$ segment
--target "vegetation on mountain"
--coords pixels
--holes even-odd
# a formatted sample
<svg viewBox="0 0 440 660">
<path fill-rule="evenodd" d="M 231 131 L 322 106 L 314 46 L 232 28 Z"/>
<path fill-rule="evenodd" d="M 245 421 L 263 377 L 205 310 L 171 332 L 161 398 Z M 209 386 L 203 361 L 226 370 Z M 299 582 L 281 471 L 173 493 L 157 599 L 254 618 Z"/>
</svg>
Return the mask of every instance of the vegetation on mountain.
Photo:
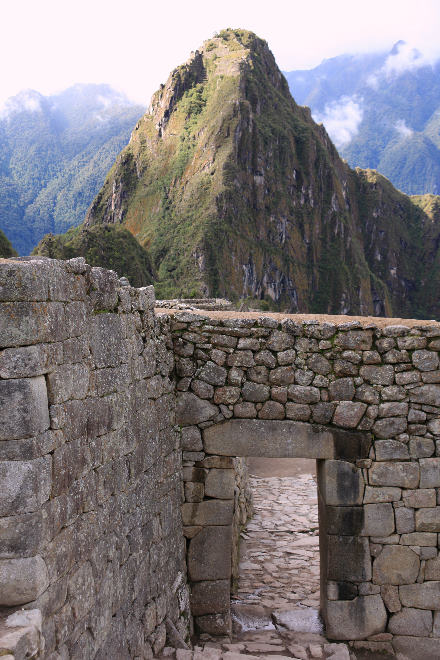
<svg viewBox="0 0 440 660">
<path fill-rule="evenodd" d="M 154 271 L 148 254 L 139 244 L 132 234 L 121 226 L 99 225 L 89 228 L 79 227 L 71 229 L 63 235 L 47 234 L 34 250 L 32 254 L 58 259 L 68 259 L 82 255 L 91 266 L 104 266 L 117 272 L 120 277 L 127 277 L 131 285 L 139 287 L 151 284 L 154 278 Z"/>
<path fill-rule="evenodd" d="M 47 97 L 30 90 L 8 100 L 0 113 L 0 226 L 21 254 L 28 254 L 46 232 L 62 232 L 82 222 L 89 206 L 102 184 L 108 171 L 121 149 L 126 145 L 133 127 L 143 111 L 106 85 L 77 85 L 59 94 Z"/>
<path fill-rule="evenodd" d="M 376 169 L 388 177 L 397 188 L 409 194 L 440 193 L 440 61 L 433 63 L 426 61 L 422 55 L 403 42 L 398 42 L 390 52 L 371 54 L 344 55 L 326 60 L 312 70 L 299 70 L 286 73 L 290 89 L 297 102 L 310 106 L 314 117 L 326 125 L 341 154 L 351 166 Z"/>
<path fill-rule="evenodd" d="M 258 300 L 264 308 L 308 312 L 366 314 L 426 317 L 440 315 L 438 294 L 428 295 L 429 282 L 439 279 L 437 198 L 412 199 L 396 190 L 386 178 L 371 170 L 352 170 L 339 156 L 324 127 L 313 122 L 309 109 L 296 105 L 265 41 L 244 30 L 224 30 L 208 41 L 185 64 L 174 70 L 152 99 L 150 109 L 137 124 L 127 147 L 121 152 L 88 213 L 84 227 L 122 226 L 134 234 L 152 258 L 158 297 L 190 297 L 206 295 Z"/>
<path fill-rule="evenodd" d="M 0 258 L 8 258 L 12 257 L 17 256 L 17 253 L 10 242 L 2 231 L 0 229 Z"/>
</svg>

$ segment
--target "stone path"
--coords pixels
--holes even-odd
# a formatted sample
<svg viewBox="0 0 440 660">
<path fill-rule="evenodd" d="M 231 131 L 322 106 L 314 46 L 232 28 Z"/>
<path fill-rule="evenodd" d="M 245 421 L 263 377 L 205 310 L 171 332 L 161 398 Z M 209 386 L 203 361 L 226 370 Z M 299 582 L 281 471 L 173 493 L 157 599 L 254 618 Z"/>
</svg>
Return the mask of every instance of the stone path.
<svg viewBox="0 0 440 660">
<path fill-rule="evenodd" d="M 269 658 L 273 660 L 280 658 L 348 660 L 352 658 L 346 645 L 330 643 L 322 635 L 322 627 L 318 616 L 319 600 L 319 546 L 316 484 L 312 474 L 303 474 L 292 477 L 251 477 L 254 499 L 254 516 L 242 535 L 239 587 L 232 602 L 233 624 L 233 640 L 208 640 L 208 635 L 199 640 L 193 651 L 166 649 L 163 657 L 171 657 L 180 660 L 245 660 Z"/>
</svg>

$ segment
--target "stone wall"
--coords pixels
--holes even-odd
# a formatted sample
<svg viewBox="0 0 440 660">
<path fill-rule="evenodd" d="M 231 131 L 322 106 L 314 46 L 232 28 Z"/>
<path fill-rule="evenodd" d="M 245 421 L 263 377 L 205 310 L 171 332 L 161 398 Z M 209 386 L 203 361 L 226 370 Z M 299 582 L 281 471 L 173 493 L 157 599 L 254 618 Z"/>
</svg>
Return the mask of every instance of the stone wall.
<svg viewBox="0 0 440 660">
<path fill-rule="evenodd" d="M 177 418 L 185 437 L 197 438 L 197 453 L 186 453 L 184 521 L 188 544 L 188 566 L 192 592 L 192 607 L 199 630 L 222 633 L 229 630 L 229 584 L 231 576 L 232 532 L 234 497 L 231 456 L 317 457 L 320 516 L 322 609 L 330 639 L 363 639 L 386 633 L 393 641 L 395 649 L 410 656 L 437 657 L 440 633 L 440 408 L 440 324 L 377 325 L 358 322 L 303 322 L 288 318 L 231 318 L 227 315 L 175 313 L 172 322 L 178 391 Z"/>
<path fill-rule="evenodd" d="M 189 638 L 189 615 L 184 546 L 181 522 L 181 468 L 180 435 L 175 425 L 175 394 L 171 375 L 173 363 L 167 318 L 158 320 L 153 312 L 154 294 L 152 287 L 137 290 L 120 285 L 114 272 L 87 266 L 81 258 L 62 262 L 35 260 L 0 261 L 0 606 L 4 621 L 0 626 L 0 655 L 15 654 L 16 660 L 39 653 L 49 660 L 150 658 L 164 647 L 167 630 L 171 639 Z M 15 613 L 22 606 L 31 613 Z"/>
</svg>

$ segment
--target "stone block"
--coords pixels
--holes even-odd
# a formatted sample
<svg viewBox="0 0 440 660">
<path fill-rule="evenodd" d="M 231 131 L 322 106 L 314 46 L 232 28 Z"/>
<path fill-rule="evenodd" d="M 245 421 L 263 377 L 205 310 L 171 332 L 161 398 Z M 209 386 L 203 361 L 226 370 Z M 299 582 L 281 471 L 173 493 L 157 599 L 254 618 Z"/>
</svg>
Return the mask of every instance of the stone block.
<svg viewBox="0 0 440 660">
<path fill-rule="evenodd" d="M 435 489 L 418 489 L 416 490 L 403 491 L 403 499 L 406 506 L 416 508 L 436 507 L 436 494 Z"/>
<path fill-rule="evenodd" d="M 181 432 L 182 446 L 183 451 L 195 451 L 197 452 L 203 450 L 203 444 L 201 436 L 201 430 L 196 426 L 191 426 L 187 427 L 184 427 Z"/>
<path fill-rule="evenodd" d="M 311 415 L 312 410 L 310 406 L 306 404 L 301 404 L 289 402 L 285 405 L 286 417 L 289 419 L 300 421 L 308 421 Z"/>
<path fill-rule="evenodd" d="M 307 362 L 308 366 L 314 373 L 322 375 L 328 375 L 332 371 L 332 367 L 330 361 L 325 358 L 324 356 L 318 353 L 310 356 Z"/>
<path fill-rule="evenodd" d="M 252 351 L 248 350 L 243 350 L 237 351 L 237 350 L 228 356 L 227 361 L 227 365 L 230 367 L 252 367 L 254 364 L 254 359 Z"/>
<path fill-rule="evenodd" d="M 327 602 L 325 610 L 326 635 L 329 639 L 346 640 L 354 640 L 366 638 L 384 631 L 387 623 L 387 614 L 380 595 L 372 595 L 370 596 L 360 596 L 350 601 L 333 601 Z"/>
<path fill-rule="evenodd" d="M 221 386 L 225 385 L 226 381 L 227 371 L 224 367 L 220 366 L 213 362 L 209 361 L 204 364 L 204 365 L 197 373 L 197 378 L 203 381 L 208 383 L 213 386 Z"/>
<path fill-rule="evenodd" d="M 53 344 L 40 344 L 32 346 L 26 346 L 15 348 L 6 348 L 0 354 L 0 378 L 27 378 L 42 375 L 54 368 L 56 364 L 62 361 L 63 355 L 62 343 L 55 343 Z"/>
<path fill-rule="evenodd" d="M 440 581 L 440 555 L 427 560 L 425 568 L 425 580 L 433 580 Z"/>
<path fill-rule="evenodd" d="M 438 639 L 424 637 L 406 636 L 396 636 L 393 639 L 393 646 L 398 658 L 399 657 L 403 659 L 438 660 L 439 656 L 439 643 Z"/>
<path fill-rule="evenodd" d="M 197 379 L 193 379 L 191 383 L 191 389 L 199 398 L 204 399 L 212 399 L 214 395 L 214 387 L 206 382 Z"/>
<path fill-rule="evenodd" d="M 233 501 L 229 500 L 221 500 L 213 499 L 197 503 L 186 503 L 182 505 L 182 516 L 184 525 L 228 525 L 232 523 L 233 509 Z"/>
<path fill-rule="evenodd" d="M 90 346 L 93 359 L 97 368 L 109 367 L 113 367 L 117 366 L 123 362 L 126 355 L 124 329 L 123 331 L 122 319 L 116 314 L 101 313 L 91 318 L 89 326 L 90 330 Z"/>
<path fill-rule="evenodd" d="M 383 461 L 402 460 L 410 458 L 407 446 L 400 441 L 387 439 L 388 440 L 377 440 L 374 445 L 377 461 Z"/>
<path fill-rule="evenodd" d="M 364 536 L 384 537 L 392 534 L 395 528 L 394 519 L 394 510 L 391 503 L 376 503 L 374 504 L 365 504 L 363 508 L 364 514 L 364 521 L 361 533 Z"/>
<path fill-rule="evenodd" d="M 268 377 L 268 371 L 266 367 L 262 365 L 252 367 L 247 370 L 247 377 L 249 381 L 261 384 L 267 384 L 269 380 Z"/>
<path fill-rule="evenodd" d="M 309 386 L 312 382 L 315 376 L 314 372 L 306 369 L 297 369 L 295 372 L 295 380 L 296 384 L 303 386 Z"/>
<path fill-rule="evenodd" d="M 28 261 L 3 261 L 1 265 L 0 276 L 0 301 L 46 301 L 48 298 L 48 287 L 49 279 L 54 273 L 54 269 L 51 263 L 41 259 Z"/>
<path fill-rule="evenodd" d="M 312 415 L 313 421 L 319 424 L 328 424 L 331 420 L 333 416 L 335 408 L 335 404 L 328 402 L 319 402 L 314 404 L 312 408 Z M 287 405 L 286 407 L 286 415 L 287 413 Z"/>
<path fill-rule="evenodd" d="M 401 494 L 402 492 L 400 488 L 392 487 L 372 487 L 367 485 L 365 488 L 364 499 L 364 504 L 370 503 L 385 502 L 390 502 L 399 501 L 401 498 Z"/>
<path fill-rule="evenodd" d="M 9 516 L 15 514 L 22 514 L 37 511 L 43 503 L 49 499 L 51 488 L 52 457 L 48 456 L 28 461 L 4 461 L 0 463 L 0 516 Z"/>
<path fill-rule="evenodd" d="M 196 627 L 200 632 L 214 636 L 230 636 L 232 623 L 231 622 L 231 618 L 229 613 L 223 613 L 219 614 L 212 614 L 196 617 L 195 620 Z M 225 660 L 235 660 L 236 654 L 234 653 L 230 654 L 228 652 L 222 655 Z M 254 660 L 257 656 L 247 656 L 248 660 Z M 186 660 L 186 658 L 180 657 L 177 655 L 177 660 Z M 206 660 L 210 660 L 208 656 Z M 190 660 L 189 655 L 187 660 Z"/>
<path fill-rule="evenodd" d="M 231 386 L 225 386 L 223 387 L 216 388 L 214 396 L 214 403 L 218 405 L 222 404 L 225 405 L 231 405 L 235 403 L 239 398 L 241 393 L 240 388 Z"/>
<path fill-rule="evenodd" d="M 187 481 L 184 485 L 185 502 L 191 502 L 189 503 L 198 502 L 202 502 L 204 497 L 204 487 L 203 483 L 197 482 L 193 482 Z"/>
<path fill-rule="evenodd" d="M 209 580 L 230 580 L 231 574 L 232 530 L 232 526 L 212 526 L 205 527 L 193 538 L 189 541 L 188 558 L 188 566 L 189 578 L 194 582 Z"/>
<path fill-rule="evenodd" d="M 410 584 L 416 581 L 419 572 L 420 562 L 418 555 L 414 552 L 410 548 L 398 545 L 390 545 L 384 547 L 382 551 L 374 561 L 373 566 L 373 582 L 376 584 L 386 584 L 399 585 Z"/>
<path fill-rule="evenodd" d="M 262 350 L 255 354 L 255 362 L 257 365 L 261 365 L 265 366 L 270 369 L 276 368 L 277 361 L 273 354 L 267 350 Z"/>
<path fill-rule="evenodd" d="M 432 438 L 415 436 L 411 436 L 409 444 L 410 453 L 411 457 L 416 458 L 422 458 L 431 457 L 435 452 L 435 446 L 434 442 Z"/>
<path fill-rule="evenodd" d="M 13 606 L 22 605 L 33 601 L 45 591 L 49 584 L 49 579 L 46 565 L 41 555 L 32 557 L 16 559 L 4 559 L 0 560 L 0 606 Z"/>
<path fill-rule="evenodd" d="M 332 433 L 319 427 L 314 427 L 308 424 L 287 420 L 243 420 L 234 419 L 205 429 L 203 433 L 205 451 L 210 454 L 229 456 L 250 456 L 273 457 L 332 458 L 334 454 L 334 446 Z"/>
<path fill-rule="evenodd" d="M 346 332 L 339 332 L 335 339 L 335 345 L 344 349 L 357 350 L 370 350 L 372 346 L 372 330 L 349 330 Z"/>
<path fill-rule="evenodd" d="M 381 596 L 387 609 L 392 613 L 400 611 L 403 608 L 400 602 L 399 595 L 398 586 L 394 585 L 381 585 L 380 590 Z"/>
<path fill-rule="evenodd" d="M 383 463 L 375 462 L 369 472 L 369 480 L 371 485 L 384 486 L 394 486 L 406 488 L 417 488 L 419 481 L 419 464 L 410 462 Z"/>
<path fill-rule="evenodd" d="M 355 392 L 354 382 L 352 378 L 340 378 L 330 383 L 329 388 L 329 395 L 331 401 L 337 400 L 341 401 L 343 400 L 350 401 L 354 398 Z"/>
<path fill-rule="evenodd" d="M 433 613 L 427 610 L 405 607 L 401 611 L 391 617 L 388 626 L 388 631 L 396 635 L 408 635 L 420 637 L 428 637 L 432 631 L 433 619 L 432 614 Z"/>
<path fill-rule="evenodd" d="M 277 330 L 273 330 L 268 340 L 266 345 L 268 350 L 275 351 L 285 351 L 285 350 L 293 347 L 295 343 L 295 338 L 291 335 L 285 332 L 282 332 Z"/>
<path fill-rule="evenodd" d="M 400 542 L 402 545 L 409 546 L 434 547 L 437 545 L 437 533 L 421 532 L 411 532 L 413 533 L 402 534 Z"/>
<path fill-rule="evenodd" d="M 235 417 L 240 418 L 247 418 L 251 419 L 257 417 L 257 411 L 255 405 L 251 402 L 242 402 L 235 405 L 234 408 L 234 413 Z"/>
<path fill-rule="evenodd" d="M 364 582 L 371 580 L 371 560 L 368 539 L 356 536 L 345 536 L 327 535 L 327 579 L 339 582 Z"/>
<path fill-rule="evenodd" d="M 400 507 L 395 509 L 396 528 L 397 534 L 410 533 L 415 532 L 415 513 L 413 508 Z"/>
<path fill-rule="evenodd" d="M 360 373 L 361 377 L 371 384 L 387 385 L 391 385 L 394 381 L 394 368 L 390 365 L 379 366 L 371 365 L 365 365 L 360 368 Z"/>
<path fill-rule="evenodd" d="M 112 311 L 117 304 L 118 300 L 117 288 L 118 286 L 118 276 L 114 271 L 98 267 L 93 267 L 89 274 L 90 298 L 94 311 Z"/>
<path fill-rule="evenodd" d="M 427 581 L 427 582 L 416 584 L 407 584 L 399 587 L 399 595 L 403 606 L 429 610 L 440 610 L 440 581 Z"/>
<path fill-rule="evenodd" d="M 269 381 L 271 385 L 276 385 L 281 386 L 293 384 L 295 380 L 295 371 L 294 367 L 290 366 L 284 366 L 271 370 L 269 373 Z"/>
<path fill-rule="evenodd" d="M 280 366 L 290 365 L 294 363 L 296 356 L 296 351 L 293 349 L 287 349 L 289 350 L 282 351 L 277 353 L 277 361 Z"/>
<path fill-rule="evenodd" d="M 261 419 L 270 420 L 280 420 L 284 419 L 285 415 L 285 410 L 284 405 L 280 403 L 275 401 L 266 401 L 258 413 L 258 417 Z"/>
<path fill-rule="evenodd" d="M 440 487 L 440 458 L 427 458 L 425 459 L 420 459 L 420 489 L 433 488 Z"/>
<path fill-rule="evenodd" d="M 266 385 L 253 382 L 245 382 L 242 388 L 242 395 L 244 400 L 254 402 L 264 402 L 269 398 L 270 394 L 270 388 Z"/>
<path fill-rule="evenodd" d="M 440 506 L 429 508 L 421 508 L 416 511 L 415 517 L 416 527 L 416 531 L 425 532 L 440 532 Z"/>
<path fill-rule="evenodd" d="M 364 483 L 361 471 L 356 469 L 352 463 L 343 461 L 327 460 L 319 468 L 319 488 L 324 501 L 327 505 L 340 506 L 350 506 L 362 504 L 364 488 Z"/>
<path fill-rule="evenodd" d="M 229 612 L 230 604 L 230 584 L 229 580 L 216 580 L 212 581 L 204 581 L 196 582 L 192 585 L 190 598 L 191 608 L 191 612 L 193 616 L 198 616 L 203 615 Z"/>
<path fill-rule="evenodd" d="M 42 432 L 49 428 L 49 415 L 46 385 L 44 375 L 31 378 L 0 380 L 0 440 L 8 440 L 18 438 L 22 438 Z"/>
<path fill-rule="evenodd" d="M 326 506 L 325 511 L 325 520 L 324 527 L 327 534 L 341 536 L 354 536 L 359 535 L 362 529 L 364 521 L 364 512 L 362 506 L 350 507 L 352 506 Z"/>
<path fill-rule="evenodd" d="M 310 404 L 317 403 L 320 399 L 320 393 L 319 389 L 312 386 L 290 385 L 288 388 L 288 398 L 293 401 L 297 403 L 306 404 Z"/>
<path fill-rule="evenodd" d="M 338 403 L 333 417 L 333 423 L 336 425 L 347 428 L 355 428 L 360 421 L 367 407 L 365 403 L 349 401 L 343 401 Z"/>
<path fill-rule="evenodd" d="M 432 371 L 438 369 L 439 362 L 438 353 L 434 351 L 427 350 L 421 349 L 423 350 L 415 350 L 412 354 L 412 362 L 415 367 L 421 371 Z"/>
<path fill-rule="evenodd" d="M 68 584 L 68 595 L 73 614 L 76 620 L 83 618 L 94 604 L 95 588 L 95 584 L 92 569 L 90 562 L 85 562 L 78 568 L 74 572 L 69 575 Z"/>
<path fill-rule="evenodd" d="M 194 425 L 214 418 L 218 413 L 218 408 L 207 401 L 200 399 L 192 393 L 184 392 L 177 395 L 176 416 L 176 423 L 182 426 Z"/>
<path fill-rule="evenodd" d="M 0 348 L 59 341 L 66 339 L 67 335 L 65 321 L 64 307 L 62 303 L 41 303 L 18 302 L 14 303 L 0 303 Z"/>
<path fill-rule="evenodd" d="M 213 469 L 210 469 L 206 476 L 205 483 L 205 493 L 207 497 L 210 497 L 229 500 L 234 498 L 235 478 L 233 469 Z"/>
<path fill-rule="evenodd" d="M 380 438 L 389 438 L 393 436 L 398 435 L 405 432 L 407 428 L 407 421 L 406 417 L 390 417 L 386 418 L 380 419 L 375 422 L 373 427 L 373 431 L 376 436 Z"/>
<path fill-rule="evenodd" d="M 427 384 L 411 389 L 409 393 L 410 401 L 431 406 L 440 406 L 440 385 L 432 384 Z"/>
<path fill-rule="evenodd" d="M 87 394 L 89 385 L 90 373 L 88 367 L 80 362 L 76 364 L 66 364 L 59 366 L 49 374 L 47 379 L 48 387 L 48 397 L 50 403 L 60 403 L 72 399 L 83 399 Z"/>
</svg>

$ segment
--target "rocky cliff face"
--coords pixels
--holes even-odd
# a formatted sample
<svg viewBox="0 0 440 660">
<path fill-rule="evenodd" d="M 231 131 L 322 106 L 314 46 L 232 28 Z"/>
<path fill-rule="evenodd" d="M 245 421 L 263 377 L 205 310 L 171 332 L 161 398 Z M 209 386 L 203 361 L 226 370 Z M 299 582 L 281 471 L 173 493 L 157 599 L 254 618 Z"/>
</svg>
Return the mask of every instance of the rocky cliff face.
<svg viewBox="0 0 440 660">
<path fill-rule="evenodd" d="M 86 226 L 104 223 L 123 223 L 150 252 L 157 274 L 156 289 L 160 297 L 205 295 L 261 299 L 268 307 L 293 311 L 412 316 L 440 313 L 440 303 L 426 296 L 426 283 L 436 281 L 438 266 L 438 206 L 424 198 L 412 199 L 394 189 L 388 181 L 373 171 L 352 170 L 342 161 L 323 127 L 312 120 L 309 109 L 296 105 L 265 41 L 244 30 L 226 30 L 206 42 L 187 62 L 172 73 L 164 86 L 154 95 L 149 110 L 138 123 L 127 146 L 117 160 L 87 216 Z"/>
</svg>

